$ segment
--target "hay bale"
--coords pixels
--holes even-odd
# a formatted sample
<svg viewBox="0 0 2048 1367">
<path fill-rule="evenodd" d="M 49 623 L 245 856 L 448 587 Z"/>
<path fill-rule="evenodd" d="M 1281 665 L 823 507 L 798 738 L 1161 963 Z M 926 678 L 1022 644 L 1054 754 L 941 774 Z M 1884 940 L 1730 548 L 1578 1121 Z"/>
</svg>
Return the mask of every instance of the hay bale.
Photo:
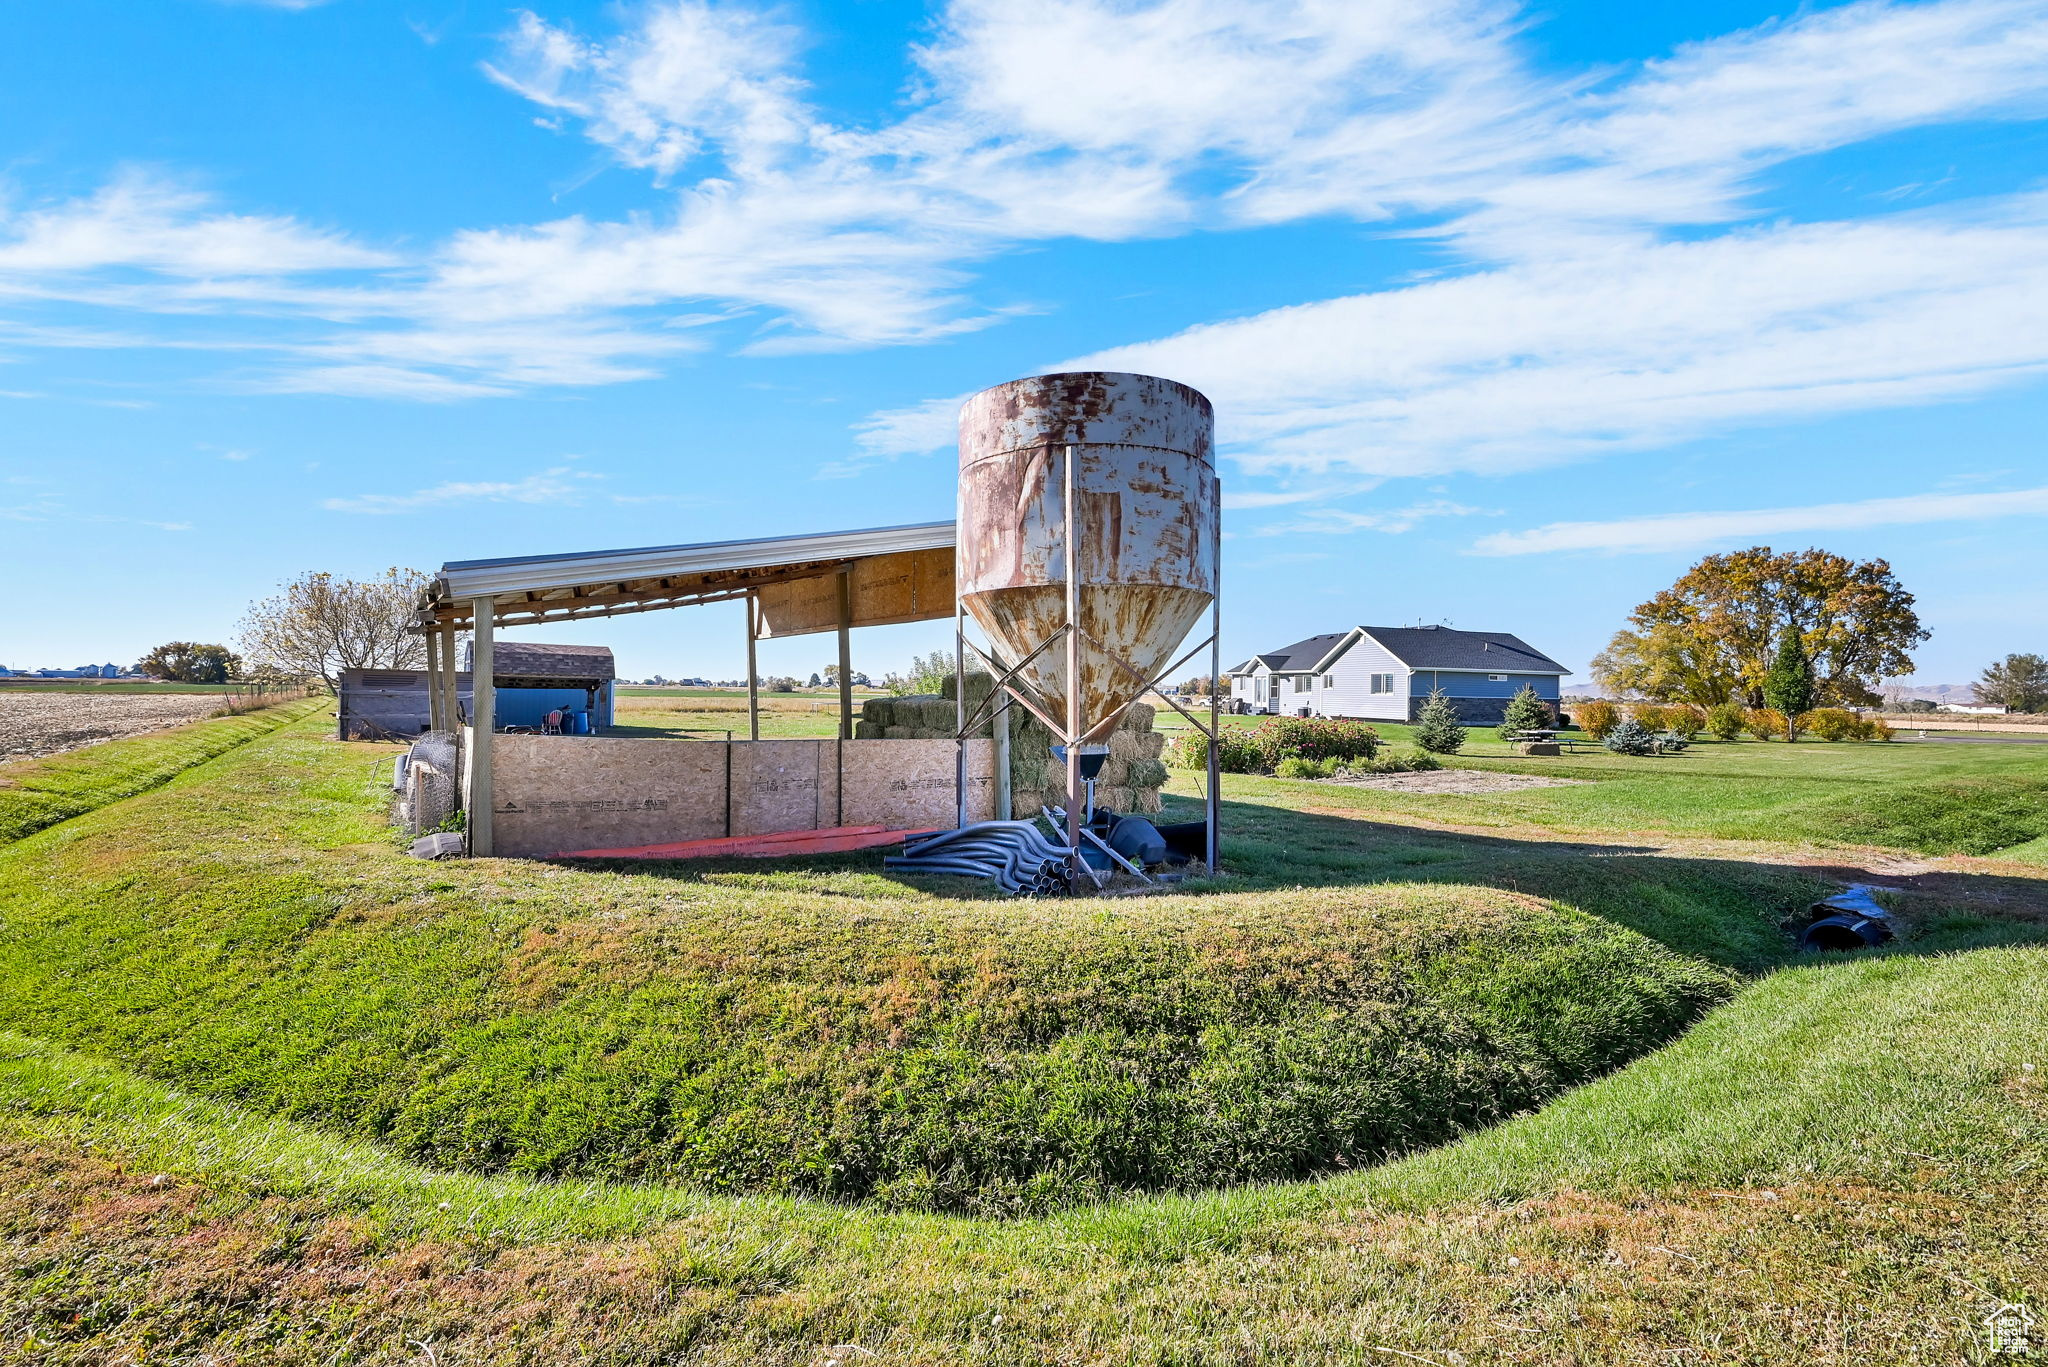
<svg viewBox="0 0 2048 1367">
<path fill-rule="evenodd" d="M 1145 757 L 1142 752 L 1144 736 L 1151 734 L 1133 730 L 1119 729 L 1110 736 L 1109 743 L 1112 762 L 1128 762 Z"/>
<path fill-rule="evenodd" d="M 1095 793 L 1097 807 L 1105 807 L 1118 812 L 1127 814 L 1135 810 L 1136 795 L 1130 787 L 1105 787 L 1098 784 Z"/>
<path fill-rule="evenodd" d="M 894 698 L 869 698 L 861 704 L 860 721 L 866 722 L 878 727 L 885 727 L 894 723 Z"/>
<path fill-rule="evenodd" d="M 1128 729 L 1140 732 L 1151 732 L 1158 710 L 1149 704 L 1137 703 L 1131 706 L 1119 723 L 1119 729 Z"/>
<path fill-rule="evenodd" d="M 1163 754 L 1168 741 L 1167 734 L 1157 731 L 1147 731 L 1140 734 L 1140 758 L 1154 760 L 1158 760 Z"/>
<path fill-rule="evenodd" d="M 1138 789 L 1133 809 L 1137 814 L 1152 815 L 1160 813 L 1164 807 L 1159 789 Z"/>
<path fill-rule="evenodd" d="M 862 740 L 885 739 L 886 725 L 864 718 L 856 721 L 854 728 L 854 738 Z"/>
<path fill-rule="evenodd" d="M 1132 788 L 1156 790 L 1167 782 L 1169 775 L 1166 766 L 1158 760 L 1142 760 L 1129 765 L 1127 781 Z"/>
<path fill-rule="evenodd" d="M 922 739 L 928 739 L 919 728 L 911 726 L 892 725 L 884 729 L 883 738 L 893 740 Z"/>
</svg>

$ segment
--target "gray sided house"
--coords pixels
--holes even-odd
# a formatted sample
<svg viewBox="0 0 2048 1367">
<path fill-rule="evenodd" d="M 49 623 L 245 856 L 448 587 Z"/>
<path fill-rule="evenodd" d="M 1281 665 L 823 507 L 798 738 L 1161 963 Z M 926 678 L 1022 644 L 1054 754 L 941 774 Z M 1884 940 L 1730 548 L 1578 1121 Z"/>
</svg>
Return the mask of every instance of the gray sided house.
<svg viewBox="0 0 2048 1367">
<path fill-rule="evenodd" d="M 1570 671 L 1510 633 L 1457 630 L 1441 626 L 1360 628 L 1320 635 L 1253 657 L 1229 672 L 1231 701 L 1236 710 L 1267 714 L 1411 721 L 1432 691 L 1441 688 L 1467 723 L 1490 724 L 1500 720 L 1508 700 L 1526 685 L 1554 706 L 1559 701 L 1561 681 Z"/>
</svg>

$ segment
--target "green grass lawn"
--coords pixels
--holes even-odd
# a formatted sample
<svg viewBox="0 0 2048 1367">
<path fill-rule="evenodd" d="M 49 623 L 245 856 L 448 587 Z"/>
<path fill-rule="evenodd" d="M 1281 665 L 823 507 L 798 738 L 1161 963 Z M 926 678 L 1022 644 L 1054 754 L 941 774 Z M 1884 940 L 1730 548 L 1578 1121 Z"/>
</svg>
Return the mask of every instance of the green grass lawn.
<svg viewBox="0 0 2048 1367">
<path fill-rule="evenodd" d="M 1700 767 L 1598 756 L 1577 774 L 1646 796 L 1568 809 L 1508 804 L 1582 788 L 1449 800 L 1234 777 L 1227 787 L 1225 880 L 1154 898 L 1019 904 L 961 884 L 889 880 L 874 857 L 609 869 L 498 861 L 432 865 L 401 858 L 365 769 L 386 747 L 335 744 L 311 717 L 190 768 L 166 784 L 0 849 L 0 1025 L 0 1226 L 0 1361 L 217 1360 L 288 1363 L 906 1363 L 1863 1362 L 1976 1360 L 1987 1301 L 2048 1298 L 2038 1251 L 2048 1239 L 2048 921 L 1998 910 L 2048 884 L 2019 863 L 1970 865 L 1898 898 L 1908 936 L 1890 950 L 1800 963 L 1785 924 L 1829 883 L 1715 827 L 1777 800 L 1770 841 L 1809 839 L 1784 818 L 1827 791 L 1795 766 L 1814 755 L 1862 800 L 2025 773 L 1932 747 L 1738 746 Z M 1721 842 L 1675 851 L 1626 836 L 1685 824 Z M 1479 768 L 1555 764 L 1475 755 Z"/>
<path fill-rule="evenodd" d="M 1578 780 L 1581 784 L 1484 795 L 1422 795 L 1320 782 L 1225 775 L 1224 792 L 1233 799 L 1297 808 L 1318 806 L 1484 827 L 1534 826 L 1569 833 L 1608 834 L 1651 832 L 1720 838 L 1876 845 L 1933 853 L 1990 854 L 2048 836 L 2048 747 L 1903 743 L 1779 743 L 1702 741 L 1680 754 L 1637 757 L 1597 750 L 1542 758 L 1520 756 L 1488 732 L 1476 732 L 1463 752 L 1446 760 L 1455 767 Z M 1196 774 L 1175 770 L 1172 792 L 1196 792 Z"/>
<path fill-rule="evenodd" d="M 251 713 L 213 719 L 47 757 L 0 765 L 0 845 L 13 841 L 50 826 L 161 785 L 186 770 L 270 732 L 286 722 L 306 717 L 330 705 L 325 699 L 289 703 Z"/>
</svg>

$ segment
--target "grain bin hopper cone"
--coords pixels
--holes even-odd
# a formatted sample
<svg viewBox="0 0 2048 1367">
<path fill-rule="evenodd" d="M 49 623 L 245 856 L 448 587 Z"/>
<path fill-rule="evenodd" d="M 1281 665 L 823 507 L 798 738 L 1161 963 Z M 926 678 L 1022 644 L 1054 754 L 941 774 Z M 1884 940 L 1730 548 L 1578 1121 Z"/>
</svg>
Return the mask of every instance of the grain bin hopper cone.
<svg viewBox="0 0 2048 1367">
<path fill-rule="evenodd" d="M 1219 492 L 1213 465 L 1213 410 L 1207 398 L 1188 386 L 1149 375 L 1075 371 L 1013 381 L 972 395 L 961 411 L 956 578 L 961 612 L 979 626 L 991 645 L 989 664 L 1008 693 L 1031 710 L 1066 744 L 1068 845 L 1079 851 L 1080 748 L 1107 739 L 1120 715 L 1179 661 L 1173 655 L 1206 612 L 1212 623 L 1206 646 L 1216 674 Z M 1213 775 L 1210 790 L 1210 866 L 1216 859 Z"/>
</svg>

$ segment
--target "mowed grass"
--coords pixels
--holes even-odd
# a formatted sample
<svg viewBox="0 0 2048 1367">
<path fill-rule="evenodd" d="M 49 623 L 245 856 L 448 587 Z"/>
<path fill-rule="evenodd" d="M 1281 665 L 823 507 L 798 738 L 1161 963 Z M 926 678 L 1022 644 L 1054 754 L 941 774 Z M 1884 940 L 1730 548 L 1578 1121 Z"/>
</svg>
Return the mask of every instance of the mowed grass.
<svg viewBox="0 0 2048 1367">
<path fill-rule="evenodd" d="M 878 857 L 606 871 L 507 860 L 437 866 L 404 859 L 379 822 L 382 797 L 362 782 L 368 747 L 329 742 L 314 719 L 195 770 L 168 787 L 0 854 L 0 1024 L 133 1064 L 149 1075 L 465 1169 L 691 1182 L 709 1189 L 816 1194 L 906 1207 L 1016 1213 L 1141 1191 L 1275 1180 L 1357 1166 L 1501 1119 L 1665 1041 L 1733 990 L 1730 972 L 1627 926 L 1630 879 L 1589 879 L 1585 905 L 1430 876 L 1347 888 L 1293 886 L 1288 871 L 1170 896 L 1021 903 L 905 885 L 880 874 Z M 1809 885 L 1785 876 L 1765 908 L 1742 906 L 1746 954 Z M 1671 864 L 1662 904 L 1694 897 L 1692 876 Z M 1384 854 L 1358 851 L 1360 882 Z"/>
<path fill-rule="evenodd" d="M 11 842 L 53 825 L 161 785 L 182 772 L 323 708 L 327 700 L 306 700 L 239 715 L 213 719 L 43 758 L 0 764 L 0 844 Z"/>
<path fill-rule="evenodd" d="M 1555 831 L 1604 835 L 1650 832 L 1719 838 L 1881 846 L 1934 854 L 1989 855 L 2048 835 L 2048 746 L 1921 743 L 1699 742 L 1680 754 L 1637 757 L 1597 750 L 1550 757 L 1524 757 L 1477 729 L 1464 752 L 1446 759 L 1453 767 L 1578 780 L 1578 784 L 1489 794 L 1429 795 L 1317 782 L 1225 775 L 1224 793 L 1234 799 L 1293 808 L 1322 807 L 1483 827 L 1533 826 Z M 1199 775 L 1176 769 L 1170 792 L 1198 792 Z"/>
<path fill-rule="evenodd" d="M 2007 1299 L 2039 1305 L 2048 1285 L 2038 1254 L 2048 1236 L 2048 950 L 1998 947 L 1937 956 L 1884 951 L 1765 976 L 1674 1044 L 1535 1113 L 1401 1162 L 1316 1181 L 1137 1199 L 1010 1221 L 940 1217 L 800 1201 L 721 1198 L 678 1188 L 568 1185 L 422 1170 L 369 1146 L 165 1088 L 122 1070 L 17 1037 L 0 1045 L 0 1336 L 15 1355 L 44 1364 L 224 1359 L 282 1364 L 491 1363 L 919 1364 L 1668 1363 L 1882 1363 L 1992 1361 L 1982 1321 Z"/>
<path fill-rule="evenodd" d="M 603 734 L 624 737 L 674 735 L 716 740 L 749 738 L 749 720 L 746 693 L 715 690 L 663 690 L 622 691 L 615 702 L 614 723 Z M 828 738 L 839 734 L 839 707 L 837 695 L 805 694 L 762 694 L 759 707 L 760 731 L 762 739 Z M 855 694 L 855 714 L 857 719 L 862 698 L 871 695 Z"/>
</svg>

